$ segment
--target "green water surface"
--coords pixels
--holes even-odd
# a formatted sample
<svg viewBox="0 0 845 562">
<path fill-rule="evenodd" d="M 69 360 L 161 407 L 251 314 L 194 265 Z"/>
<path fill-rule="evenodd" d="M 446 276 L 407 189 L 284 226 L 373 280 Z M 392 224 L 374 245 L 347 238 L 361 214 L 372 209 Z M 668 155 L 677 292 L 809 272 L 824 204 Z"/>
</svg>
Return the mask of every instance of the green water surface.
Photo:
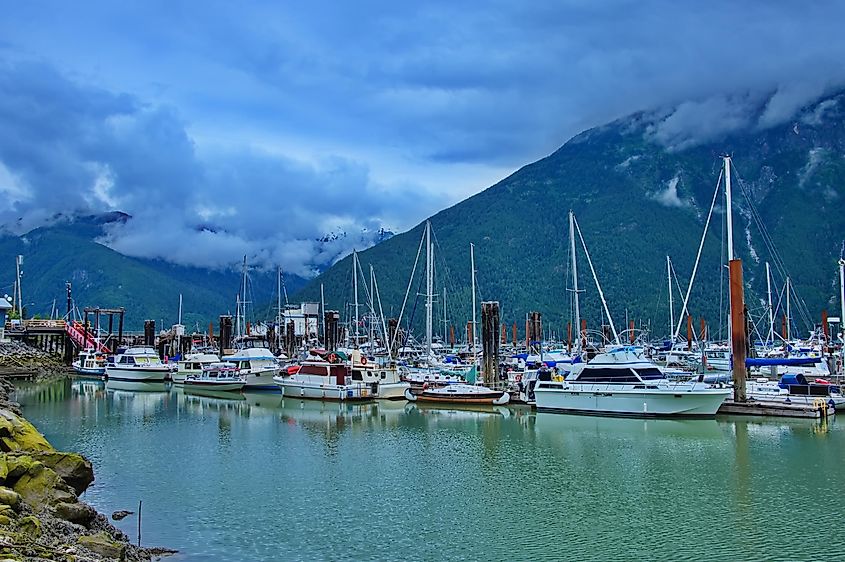
<svg viewBox="0 0 845 562">
<path fill-rule="evenodd" d="M 235 395 L 237 399 L 195 395 L 159 384 L 141 391 L 121 385 L 114 389 L 98 382 L 66 380 L 21 388 L 17 394 L 26 415 L 58 449 L 82 452 L 93 461 L 97 479 L 83 498 L 103 512 L 136 508 L 143 499 L 142 543 L 180 549 L 179 560 L 845 560 L 845 545 L 837 539 L 845 511 L 842 474 L 845 436 L 841 423 L 804 420 L 733 418 L 679 421 L 583 417 L 531 412 L 527 408 L 433 409 L 399 403 L 341 404 L 286 399 L 270 393 Z M 115 524 L 135 538 L 137 519 L 131 516 Z"/>
</svg>

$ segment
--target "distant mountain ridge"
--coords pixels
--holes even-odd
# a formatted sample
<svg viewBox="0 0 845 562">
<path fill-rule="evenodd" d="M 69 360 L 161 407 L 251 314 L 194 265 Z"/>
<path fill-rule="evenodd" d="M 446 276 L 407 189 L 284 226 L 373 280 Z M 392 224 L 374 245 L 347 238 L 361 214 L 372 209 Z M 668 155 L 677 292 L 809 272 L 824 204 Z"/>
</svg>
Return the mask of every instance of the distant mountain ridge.
<svg viewBox="0 0 845 562">
<path fill-rule="evenodd" d="M 578 134 L 549 156 L 526 166 L 486 190 L 430 217 L 437 239 L 438 272 L 437 294 L 446 289 L 449 322 L 460 327 L 471 317 L 469 243 L 474 243 L 481 298 L 501 301 L 503 320 L 522 328 L 527 311 L 541 310 L 547 327 L 560 335 L 570 315 L 567 212 L 574 209 L 618 329 L 624 328 L 626 318 L 651 327 L 652 335 L 669 334 L 666 256 L 670 255 L 679 279 L 674 298 L 676 322 L 709 206 L 722 167 L 721 155 L 731 153 L 740 181 L 734 180 L 734 225 L 736 254 L 744 260 L 748 307 L 757 315 L 765 295 L 765 261 L 771 261 L 775 275 L 775 299 L 783 313 L 783 276 L 764 240 L 769 236 L 806 307 L 793 300 L 793 329 L 803 332 L 818 319 L 821 309 L 838 310 L 837 260 L 845 235 L 843 204 L 845 169 L 845 93 L 825 97 L 799 111 L 794 118 L 770 126 L 764 122 L 772 119 L 765 103 L 747 105 L 747 113 L 722 126 L 700 115 L 687 133 L 678 121 L 689 117 L 679 111 L 640 113 Z M 713 331 L 725 324 L 726 288 L 722 271 L 724 204 L 721 194 L 689 306 L 697 330 L 699 317 L 705 318 Z M 371 263 L 378 278 L 381 300 L 398 315 L 422 232 L 422 224 L 359 254 L 363 268 Z M 346 258 L 306 285 L 299 298 L 316 299 L 322 284 L 329 307 L 341 309 L 350 301 L 350 258 Z M 582 313 L 594 329 L 602 320 L 601 307 L 582 252 L 579 248 Z M 420 329 L 420 282 L 414 280 L 409 310 Z M 442 327 L 442 298 L 437 298 L 435 318 Z M 758 221 L 766 227 L 765 235 L 757 227 Z"/>
<path fill-rule="evenodd" d="M 138 258 L 122 255 L 103 244 L 104 228 L 113 223 L 131 220 L 130 214 L 115 212 L 77 216 L 57 215 L 50 226 L 40 227 L 19 236 L 7 232 L 0 236 L 0 253 L 5 263 L 0 266 L 0 293 L 12 295 L 14 279 L 14 255 L 24 255 L 23 280 L 24 306 L 29 316 L 35 315 L 48 316 L 54 302 L 61 315 L 66 312 L 65 283 L 71 281 L 74 300 L 78 307 L 126 307 L 127 329 L 140 329 L 146 319 L 155 319 L 159 327 L 168 327 L 177 321 L 179 293 L 183 295 L 183 322 L 190 328 L 206 329 L 209 321 L 216 321 L 218 315 L 233 312 L 241 276 L 240 263 L 226 270 L 182 266 L 162 260 Z M 257 319 L 272 317 L 276 299 L 277 283 L 276 270 L 251 268 L 250 275 L 254 314 Z M 292 274 L 284 274 L 284 285 L 288 294 L 295 293 L 308 280 Z M 393 233 L 385 231 L 376 233 L 376 240 L 389 238 Z M 326 237 L 346 237 L 351 235 L 340 231 Z"/>
</svg>

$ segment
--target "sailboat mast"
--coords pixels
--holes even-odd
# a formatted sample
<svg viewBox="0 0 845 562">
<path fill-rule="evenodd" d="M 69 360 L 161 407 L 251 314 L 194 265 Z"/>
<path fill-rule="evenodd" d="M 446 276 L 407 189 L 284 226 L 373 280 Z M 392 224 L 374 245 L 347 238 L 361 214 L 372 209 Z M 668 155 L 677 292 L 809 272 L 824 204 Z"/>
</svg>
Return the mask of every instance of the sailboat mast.
<svg viewBox="0 0 845 562">
<path fill-rule="evenodd" d="M 474 244 L 470 242 L 471 268 L 472 292 L 472 344 L 471 351 L 473 354 L 473 361 L 475 364 L 476 338 L 476 322 L 477 324 L 476 314 L 477 305 L 476 298 L 476 273 L 474 257 Z"/>
<path fill-rule="evenodd" d="M 181 327 L 182 323 L 182 303 L 183 305 L 182 296 L 180 292 L 179 297 L 178 319 L 177 324 Z M 176 341 L 177 339 L 177 353 L 181 354 L 181 329 L 182 328 L 177 328 Z"/>
<path fill-rule="evenodd" d="M 433 295 L 433 261 L 430 232 L 432 228 L 428 220 L 426 223 L 426 339 L 427 357 L 430 358 L 432 349 L 432 340 L 433 320 L 432 309 L 433 305 L 432 301 Z"/>
<path fill-rule="evenodd" d="M 354 336 L 353 347 L 357 349 L 358 345 L 358 317 L 359 313 L 358 290 L 357 267 L 357 251 L 353 249 L 352 271 L 354 302 L 353 306 L 354 314 L 352 321 L 353 321 L 354 330 L 353 332 Z"/>
<path fill-rule="evenodd" d="M 769 262 L 766 262 L 767 295 L 768 301 L 768 312 L 770 328 L 767 341 L 774 344 L 774 321 L 772 299 L 770 266 Z"/>
<path fill-rule="evenodd" d="M 321 322 L 323 326 L 324 336 L 325 334 L 325 306 L 324 287 L 323 283 L 320 284 L 321 306 Z M 321 344 L 326 345 L 327 342 L 323 341 Z M 318 335 L 318 341 L 319 339 L 319 333 Z"/>
<path fill-rule="evenodd" d="M 572 276 L 574 297 L 575 319 L 575 330 L 578 335 L 576 339 L 576 344 L 574 348 L 576 353 L 581 351 L 581 345 L 582 341 L 578 283 L 577 265 L 576 254 L 574 220 L 574 214 L 570 209 L 569 216 L 570 240 L 570 245 L 572 269 Z"/>
<path fill-rule="evenodd" d="M 788 342 L 791 338 L 791 298 L 790 300 L 791 286 L 790 279 L 788 276 L 786 279 L 786 338 Z"/>
<path fill-rule="evenodd" d="M 277 311 L 276 334 L 277 354 L 281 347 L 282 316 L 281 301 L 281 279 L 282 273 L 281 266 L 278 267 L 277 290 Z"/>
<path fill-rule="evenodd" d="M 369 267 L 370 271 L 370 312 L 368 326 L 368 341 L 370 353 L 375 354 L 373 327 L 376 321 L 374 295 L 374 271 L 371 263 Z"/>
<path fill-rule="evenodd" d="M 670 336 L 674 335 L 673 334 L 674 328 L 674 321 L 673 298 L 672 282 L 671 273 L 671 265 L 670 258 L 667 254 L 667 268 L 668 290 L 668 296 L 670 324 Z"/>
<path fill-rule="evenodd" d="M 444 347 L 448 337 L 447 331 L 448 331 L 447 319 L 447 315 L 446 288 L 444 285 L 443 290 L 443 339 Z"/>
<path fill-rule="evenodd" d="M 728 261 L 734 260 L 733 241 L 732 212 L 732 200 L 731 177 L 730 168 L 731 164 L 731 160 L 729 156 L 723 157 L 724 163 L 725 187 L 726 209 L 727 233 L 727 257 Z"/>
<path fill-rule="evenodd" d="M 845 373 L 845 259 L 840 258 L 839 262 L 840 286 L 840 304 L 841 308 L 840 321 L 840 337 L 843 344 L 841 348 L 842 358 L 841 366 L 842 364 L 843 373 Z"/>
</svg>

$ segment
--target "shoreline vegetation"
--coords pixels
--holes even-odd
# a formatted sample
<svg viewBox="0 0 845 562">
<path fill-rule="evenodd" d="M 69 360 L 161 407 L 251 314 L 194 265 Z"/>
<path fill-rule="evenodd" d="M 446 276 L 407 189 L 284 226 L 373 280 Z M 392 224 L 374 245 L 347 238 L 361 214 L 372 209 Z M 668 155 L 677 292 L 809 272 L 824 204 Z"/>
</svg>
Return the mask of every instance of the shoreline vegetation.
<svg viewBox="0 0 845 562">
<path fill-rule="evenodd" d="M 7 375 L 17 372 L 31 373 L 37 381 L 65 375 L 65 368 L 56 357 L 18 342 L 0 343 L 0 560 L 54 560 L 81 561 L 120 560 L 131 562 L 147 561 L 175 551 L 164 549 L 138 547 L 132 544 L 129 537 L 111 524 L 108 518 L 78 498 L 95 479 L 91 462 L 78 453 L 57 451 L 23 415 L 19 404 L 10 399 L 14 386 Z"/>
</svg>

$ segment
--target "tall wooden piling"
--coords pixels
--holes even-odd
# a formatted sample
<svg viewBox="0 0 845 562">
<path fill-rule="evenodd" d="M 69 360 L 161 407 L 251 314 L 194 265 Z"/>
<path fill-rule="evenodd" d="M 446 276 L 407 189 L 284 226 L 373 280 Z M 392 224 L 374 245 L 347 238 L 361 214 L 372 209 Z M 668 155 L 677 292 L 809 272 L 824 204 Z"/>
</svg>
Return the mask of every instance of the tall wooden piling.
<svg viewBox="0 0 845 562">
<path fill-rule="evenodd" d="M 221 358 L 225 354 L 225 350 L 232 349 L 232 315 L 221 315 L 219 318 L 219 345 Z"/>
<path fill-rule="evenodd" d="M 516 348 L 517 344 L 517 325 L 515 321 L 512 326 L 512 343 L 514 348 Z"/>
<path fill-rule="evenodd" d="M 635 335 L 634 331 L 635 323 L 632 319 L 629 323 L 629 340 L 630 344 L 634 344 L 635 340 Z"/>
<path fill-rule="evenodd" d="M 822 310 L 822 325 L 823 335 L 822 354 L 824 355 L 828 353 L 829 332 L 828 323 L 828 315 L 826 310 Z"/>
<path fill-rule="evenodd" d="M 744 291 L 742 265 L 741 259 L 734 259 L 729 262 L 731 330 L 732 354 L 732 367 L 734 387 L 734 402 L 746 402 L 746 381 L 747 377 L 746 362 L 747 351 L 746 346 L 746 313 L 744 301 Z"/>
<path fill-rule="evenodd" d="M 155 320 L 146 320 L 144 323 L 144 345 L 146 346 L 153 347 L 155 344 Z"/>
<path fill-rule="evenodd" d="M 692 346 L 693 335 L 692 322 L 692 318 L 690 314 L 687 314 L 687 350 L 691 352 Z"/>
<path fill-rule="evenodd" d="M 498 333 L 499 319 L 499 302 L 495 301 L 481 302 L 482 339 L 483 361 L 483 380 L 487 385 L 492 387 L 498 385 L 499 343 Z"/>
<path fill-rule="evenodd" d="M 323 326 L 323 345 L 327 351 L 332 351 L 336 350 L 339 339 L 338 328 L 340 320 L 340 315 L 339 311 L 333 310 L 324 311 Z M 392 343 L 398 338 L 395 337 L 396 333 L 397 324 L 395 319 L 390 319 L 388 324 L 389 330 L 389 336 Z"/>
<path fill-rule="evenodd" d="M 501 337 L 500 344 L 504 346 L 507 342 L 507 333 L 506 324 L 502 322 L 501 327 Z"/>
</svg>

